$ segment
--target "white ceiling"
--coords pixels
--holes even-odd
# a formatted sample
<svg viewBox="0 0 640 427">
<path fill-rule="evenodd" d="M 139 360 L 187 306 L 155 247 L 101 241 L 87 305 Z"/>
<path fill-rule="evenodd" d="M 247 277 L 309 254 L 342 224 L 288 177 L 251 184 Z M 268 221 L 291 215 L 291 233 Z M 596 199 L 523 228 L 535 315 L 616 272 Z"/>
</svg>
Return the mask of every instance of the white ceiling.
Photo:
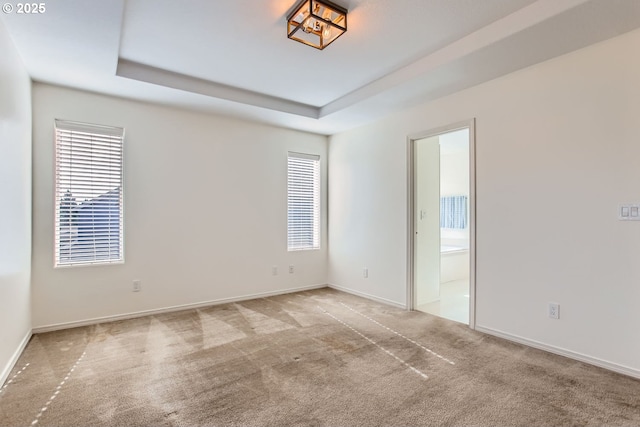
<svg viewBox="0 0 640 427">
<path fill-rule="evenodd" d="M 240 117 L 328 135 L 358 126 L 400 108 L 431 100 L 640 27 L 640 0 L 333 0 L 349 10 L 347 32 L 322 52 L 286 38 L 286 17 L 296 0 L 49 0 L 42 15 L 3 14 L 2 18 L 33 80 L 129 98 Z"/>
</svg>

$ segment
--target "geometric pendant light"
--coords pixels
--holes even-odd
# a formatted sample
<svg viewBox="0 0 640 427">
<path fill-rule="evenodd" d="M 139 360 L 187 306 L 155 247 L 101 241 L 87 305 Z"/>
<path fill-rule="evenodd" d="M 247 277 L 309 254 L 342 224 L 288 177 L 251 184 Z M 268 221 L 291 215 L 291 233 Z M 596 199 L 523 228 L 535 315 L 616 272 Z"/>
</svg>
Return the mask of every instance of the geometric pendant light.
<svg viewBox="0 0 640 427">
<path fill-rule="evenodd" d="M 289 38 L 316 48 L 322 50 L 347 31 L 347 10 L 344 8 L 326 0 L 302 0 L 287 17 L 287 36 Z"/>
</svg>

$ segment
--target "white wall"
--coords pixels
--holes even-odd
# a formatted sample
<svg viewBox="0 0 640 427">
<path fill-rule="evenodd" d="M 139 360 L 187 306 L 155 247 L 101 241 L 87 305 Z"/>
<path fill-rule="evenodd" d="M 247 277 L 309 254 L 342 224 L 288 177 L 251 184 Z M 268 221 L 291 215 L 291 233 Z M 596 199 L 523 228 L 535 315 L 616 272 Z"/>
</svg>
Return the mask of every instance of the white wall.
<svg viewBox="0 0 640 427">
<path fill-rule="evenodd" d="M 370 125 L 333 136 L 330 140 L 330 229 L 329 283 L 350 290 L 405 305 L 407 288 L 407 136 L 476 117 L 477 217 L 477 328 L 580 358 L 640 377 L 640 261 L 640 222 L 617 222 L 617 204 L 640 202 L 640 134 L 637 122 L 640 115 L 640 56 L 635 53 L 640 45 L 640 31 L 635 31 L 427 104 L 398 113 Z M 546 311 L 549 300 L 561 304 L 560 320 L 548 319 Z M 358 276 L 364 264 L 370 265 L 368 280 Z"/>
<path fill-rule="evenodd" d="M 2 21 L 0 20 L 0 92 L 0 385 L 4 381 L 31 333 L 30 284 L 31 256 L 31 81 L 13 44 Z"/>
<path fill-rule="evenodd" d="M 34 194 L 33 285 L 34 328 L 188 304 L 260 295 L 326 284 L 326 232 L 322 235 L 322 251 L 287 252 L 286 175 L 288 150 L 320 154 L 326 180 L 327 137 L 231 119 L 134 102 L 40 84 L 34 84 Z M 123 265 L 53 268 L 54 229 L 53 172 L 54 118 L 125 127 L 125 261 Z M 142 292 L 131 292 L 133 279 L 142 280 Z M 272 265 L 279 265 L 279 275 L 272 276 Z M 287 274 L 288 264 L 295 265 L 295 274 Z M 326 214 L 323 209 L 322 229 L 326 231 Z M 326 207 L 326 182 L 322 202 Z"/>
<path fill-rule="evenodd" d="M 441 148 L 440 159 L 440 188 L 442 197 L 449 196 L 465 195 L 469 196 L 469 129 L 460 130 L 440 135 L 439 139 Z M 441 229 L 441 239 L 443 245 L 447 245 L 465 247 L 469 247 L 469 227 L 462 229 L 449 229 L 445 228 Z M 465 267 L 466 273 L 466 277 L 468 277 L 468 268 Z M 469 210 L 467 207 L 467 216 L 469 219 Z"/>
<path fill-rule="evenodd" d="M 468 151 L 459 150 L 452 152 L 443 152 L 440 157 L 441 165 L 441 195 L 444 197 L 448 196 L 465 195 L 469 195 L 469 172 Z"/>
<path fill-rule="evenodd" d="M 331 137 L 329 145 L 329 239 L 330 243 L 328 281 L 333 286 L 399 306 L 406 305 L 407 241 L 407 171 L 406 134 L 386 119 L 373 124 Z M 363 278 L 362 270 L 365 266 L 369 268 L 369 278 Z"/>
<path fill-rule="evenodd" d="M 439 136 L 439 141 L 441 150 L 440 154 L 441 172 L 441 180 L 440 184 L 441 196 L 469 195 L 469 131 L 467 128 L 443 134 Z"/>
</svg>

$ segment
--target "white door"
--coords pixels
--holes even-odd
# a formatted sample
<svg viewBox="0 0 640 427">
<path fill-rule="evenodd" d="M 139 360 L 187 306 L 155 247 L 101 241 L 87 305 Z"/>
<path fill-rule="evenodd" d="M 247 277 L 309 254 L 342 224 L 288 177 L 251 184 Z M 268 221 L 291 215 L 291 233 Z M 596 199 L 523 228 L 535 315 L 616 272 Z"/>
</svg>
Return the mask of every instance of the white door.
<svg viewBox="0 0 640 427">
<path fill-rule="evenodd" d="M 415 299 L 414 303 L 416 307 L 438 300 L 440 291 L 440 148 L 438 135 L 427 138 L 415 140 L 414 153 L 415 169 L 414 180 L 414 221 L 414 273 Z"/>
</svg>

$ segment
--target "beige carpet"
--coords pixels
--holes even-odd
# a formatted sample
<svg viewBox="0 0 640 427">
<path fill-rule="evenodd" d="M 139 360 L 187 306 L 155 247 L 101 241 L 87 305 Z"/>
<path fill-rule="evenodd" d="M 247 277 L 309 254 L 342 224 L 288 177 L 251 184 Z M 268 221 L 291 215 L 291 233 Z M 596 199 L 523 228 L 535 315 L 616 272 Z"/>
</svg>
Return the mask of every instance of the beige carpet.
<svg viewBox="0 0 640 427">
<path fill-rule="evenodd" d="M 466 326 L 419 312 L 408 312 L 328 289 L 306 292 L 35 335 L 0 393 L 0 425 L 17 426 L 324 426 L 481 426 L 640 425 L 640 381 L 588 365 L 471 331 Z"/>
</svg>

